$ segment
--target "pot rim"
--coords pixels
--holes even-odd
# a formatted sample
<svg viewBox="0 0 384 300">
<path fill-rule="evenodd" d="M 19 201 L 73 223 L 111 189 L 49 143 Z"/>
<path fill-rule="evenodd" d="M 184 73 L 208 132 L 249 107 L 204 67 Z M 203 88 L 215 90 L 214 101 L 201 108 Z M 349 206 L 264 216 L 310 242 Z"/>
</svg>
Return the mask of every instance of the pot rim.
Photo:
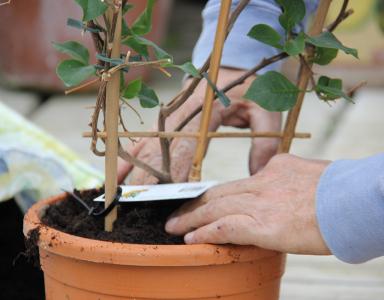
<svg viewBox="0 0 384 300">
<path fill-rule="evenodd" d="M 198 266 L 227 264 L 241 262 L 248 262 L 281 254 L 278 252 L 264 249 L 253 246 L 221 245 L 204 244 L 190 245 L 159 245 L 133 244 L 95 240 L 71 235 L 44 225 L 40 220 L 41 215 L 47 206 L 63 200 L 68 196 L 64 193 L 35 203 L 28 211 L 24 218 L 24 226 L 23 231 L 26 238 L 31 230 L 38 228 L 40 235 L 38 244 L 40 248 L 50 253 L 90 262 L 142 266 Z"/>
</svg>

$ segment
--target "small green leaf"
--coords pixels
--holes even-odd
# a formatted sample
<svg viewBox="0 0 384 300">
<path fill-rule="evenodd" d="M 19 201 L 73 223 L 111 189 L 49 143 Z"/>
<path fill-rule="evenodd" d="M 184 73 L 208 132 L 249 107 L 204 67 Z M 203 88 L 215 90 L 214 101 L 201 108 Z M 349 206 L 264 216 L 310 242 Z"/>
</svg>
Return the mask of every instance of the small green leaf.
<svg viewBox="0 0 384 300">
<path fill-rule="evenodd" d="M 149 57 L 148 47 L 144 44 L 143 44 L 138 40 L 136 36 L 129 36 L 129 37 L 123 40 L 123 44 L 127 45 L 129 47 L 139 54 L 148 59 Z"/>
<path fill-rule="evenodd" d="M 254 26 L 253 26 L 251 30 L 249 31 L 248 36 L 259 41 L 263 43 L 277 48 L 282 49 L 280 42 L 282 38 L 278 32 L 274 29 L 268 25 L 264 24 L 259 24 Z"/>
<path fill-rule="evenodd" d="M 123 16 L 130 10 L 134 7 L 134 5 L 130 3 L 125 3 L 124 8 L 123 6 L 122 12 Z"/>
<path fill-rule="evenodd" d="M 187 74 L 191 75 L 192 77 L 199 78 L 201 77 L 199 72 L 194 65 L 190 62 L 187 62 L 182 65 L 170 65 L 170 67 L 175 67 L 179 69 L 180 69 Z"/>
<path fill-rule="evenodd" d="M 140 35 L 145 35 L 149 33 L 151 31 L 152 27 L 152 15 L 153 9 L 155 2 L 155 0 L 148 0 L 147 2 L 147 6 L 143 13 L 139 16 L 133 24 L 131 29 L 135 34 Z"/>
<path fill-rule="evenodd" d="M 89 64 L 89 53 L 88 49 L 81 44 L 75 41 L 66 41 L 68 42 L 60 43 L 53 43 L 53 47 L 58 51 L 67 54 L 73 58 L 85 64 Z"/>
<path fill-rule="evenodd" d="M 144 108 L 151 108 L 155 107 L 159 105 L 159 101 L 158 97 L 153 89 L 152 89 L 143 83 L 140 91 L 137 95 L 140 101 L 141 106 Z"/>
<path fill-rule="evenodd" d="M 60 63 L 57 67 L 56 72 L 59 77 L 64 83 L 67 87 L 75 86 L 92 76 L 95 75 L 96 70 L 95 66 L 91 65 L 84 64 L 77 60 L 65 60 Z"/>
<path fill-rule="evenodd" d="M 138 96 L 139 93 L 142 89 L 142 83 L 141 79 L 137 79 L 128 83 L 128 84 L 124 89 L 122 93 L 122 97 L 128 99 L 132 99 Z"/>
<path fill-rule="evenodd" d="M 299 95 L 300 90 L 285 77 L 281 74 L 275 71 L 270 71 L 258 77 L 252 82 L 250 87 L 246 93 L 244 97 L 253 101 L 260 105 L 263 108 L 269 111 L 285 111 L 290 109 L 296 104 L 298 93 Z"/>
<path fill-rule="evenodd" d="M 358 58 L 358 52 L 356 49 L 347 47 L 342 44 L 332 33 L 326 31 L 317 36 L 314 37 L 306 36 L 306 41 L 311 44 L 317 47 L 328 48 L 333 49 L 337 49 L 342 51 L 357 58 Z"/>
<path fill-rule="evenodd" d="M 315 52 L 314 59 L 313 57 L 313 62 L 319 65 L 328 65 L 332 60 L 336 58 L 338 53 L 338 49 L 316 47 Z"/>
<path fill-rule="evenodd" d="M 276 2 L 282 6 L 283 12 L 281 16 L 280 14 L 279 21 L 281 25 L 287 32 L 291 32 L 295 25 L 302 21 L 305 16 L 306 12 L 306 8 L 305 4 L 303 0 L 276 0 Z"/>
<path fill-rule="evenodd" d="M 340 79 L 333 79 L 326 76 L 321 76 L 318 81 L 317 86 L 316 84 L 315 90 L 320 99 L 327 101 L 331 100 L 335 100 L 339 98 L 343 98 L 349 101 L 353 102 L 353 99 L 344 93 L 342 89 L 342 80 Z"/>
<path fill-rule="evenodd" d="M 157 59 L 169 59 L 171 63 L 173 61 L 173 57 L 168 53 L 153 42 L 145 38 L 136 36 L 136 39 L 140 44 L 148 46 L 153 48 L 154 52 L 155 55 Z"/>
<path fill-rule="evenodd" d="M 108 7 L 109 6 L 100 0 L 75 0 L 81 7 L 83 11 L 83 21 L 89 21 L 94 19 L 104 14 Z"/>
<path fill-rule="evenodd" d="M 214 91 L 219 100 L 223 105 L 224 107 L 228 107 L 231 103 L 230 99 L 226 96 L 224 92 L 220 91 L 217 87 L 209 78 L 207 73 L 202 73 L 203 77 L 207 80 L 208 83 Z"/>
<path fill-rule="evenodd" d="M 70 18 L 68 18 L 67 21 L 67 26 L 68 26 L 83 30 L 88 31 L 93 33 L 97 33 L 101 32 L 101 30 L 97 28 L 93 28 L 89 27 L 83 22 L 82 21 Z"/>
<path fill-rule="evenodd" d="M 109 58 L 101 54 L 97 53 L 96 56 L 97 59 L 111 64 L 112 66 L 116 66 L 122 64 L 124 64 L 124 60 L 123 59 L 115 58 Z"/>
<path fill-rule="evenodd" d="M 294 39 L 292 39 L 288 40 L 284 46 L 284 50 L 287 54 L 291 56 L 295 56 L 303 52 L 305 48 L 305 37 L 303 32 L 300 32 L 298 36 Z"/>
</svg>

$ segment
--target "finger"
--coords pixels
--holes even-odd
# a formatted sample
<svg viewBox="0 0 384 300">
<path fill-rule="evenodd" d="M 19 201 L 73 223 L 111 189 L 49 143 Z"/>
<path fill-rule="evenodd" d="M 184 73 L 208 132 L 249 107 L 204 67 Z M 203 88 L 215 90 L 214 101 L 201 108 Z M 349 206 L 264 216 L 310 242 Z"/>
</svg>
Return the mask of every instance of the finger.
<svg viewBox="0 0 384 300">
<path fill-rule="evenodd" d="M 242 215 L 231 215 L 221 218 L 216 221 L 187 234 L 184 238 L 186 244 L 204 244 L 208 243 L 213 244 L 226 244 L 249 245 L 254 245 L 253 241 L 254 239 L 251 229 L 253 226 L 253 220 L 250 216 Z"/>
<path fill-rule="evenodd" d="M 228 215 L 247 214 L 252 207 L 252 203 L 255 198 L 253 194 L 242 194 L 240 195 L 233 195 L 215 199 L 203 205 L 197 205 L 200 203 L 195 203 L 186 209 L 179 211 L 169 219 L 165 227 L 167 232 L 176 235 L 181 235 L 213 222 Z"/>
<path fill-rule="evenodd" d="M 120 158 L 119 159 L 118 164 L 118 168 L 117 172 L 118 176 L 118 182 L 119 184 L 123 183 L 125 179 L 133 169 L 133 164 Z M 140 142 L 133 146 L 128 146 L 127 152 L 128 151 L 132 155 L 136 157 L 143 147 L 144 147 L 146 140 L 142 139 Z"/>
<path fill-rule="evenodd" d="M 258 180 L 252 177 L 248 178 L 237 180 L 215 186 L 210 189 L 201 197 L 201 201 L 205 203 L 213 199 L 233 195 L 245 193 L 252 193 L 256 191 L 258 184 Z"/>
<path fill-rule="evenodd" d="M 251 175 L 254 174 L 264 167 L 272 156 L 276 154 L 280 139 L 276 138 L 253 138 L 252 143 L 249 159 L 249 167 Z M 265 131 L 278 132 L 281 130 L 281 113 L 275 112 L 269 112 L 257 106 L 254 109 L 250 110 L 250 127 L 252 131 L 259 132 Z"/>
</svg>

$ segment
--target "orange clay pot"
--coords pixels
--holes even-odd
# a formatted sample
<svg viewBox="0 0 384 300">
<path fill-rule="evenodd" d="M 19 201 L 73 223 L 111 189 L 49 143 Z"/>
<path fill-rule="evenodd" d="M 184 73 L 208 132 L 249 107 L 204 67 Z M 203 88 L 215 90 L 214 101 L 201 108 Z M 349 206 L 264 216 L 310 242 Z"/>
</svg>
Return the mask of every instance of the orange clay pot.
<svg viewBox="0 0 384 300">
<path fill-rule="evenodd" d="M 40 228 L 40 238 L 39 245 L 41 266 L 44 272 L 46 296 L 47 300 L 77 300 L 166 299 L 222 299 L 245 300 L 278 300 L 280 280 L 284 270 L 286 256 L 280 253 L 249 246 L 182 245 L 144 245 L 115 243 L 88 239 L 70 235 L 42 225 L 39 217 L 43 213 L 46 206 L 65 199 L 64 194 L 36 203 L 27 213 L 24 220 L 24 232 L 26 236 L 31 229 Z"/>
</svg>

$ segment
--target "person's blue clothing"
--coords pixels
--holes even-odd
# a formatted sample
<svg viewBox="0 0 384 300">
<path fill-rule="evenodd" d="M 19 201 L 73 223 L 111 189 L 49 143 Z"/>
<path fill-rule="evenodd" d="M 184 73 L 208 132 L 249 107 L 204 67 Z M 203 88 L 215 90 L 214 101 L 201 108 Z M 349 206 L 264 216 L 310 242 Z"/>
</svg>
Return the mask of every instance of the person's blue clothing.
<svg viewBox="0 0 384 300">
<path fill-rule="evenodd" d="M 327 245 L 333 254 L 341 260 L 351 263 L 359 263 L 384 255 L 384 154 L 358 160 L 342 160 L 331 163 L 320 179 L 316 195 L 317 217 L 321 233 Z M 275 0 L 252 0 L 239 17 L 225 44 L 221 65 L 227 67 L 242 69 L 250 69 L 262 60 L 278 53 L 276 49 L 249 38 L 247 34 L 254 25 L 262 23 L 269 25 L 281 33 L 283 32 L 278 20 L 281 10 Z M 193 63 L 200 68 L 212 50 L 221 0 L 210 0 L 203 12 L 203 30 L 193 52 Z M 318 4 L 317 0 L 306 0 L 307 16 L 314 12 Z M 266 68 L 258 74 L 271 70 L 280 68 L 280 64 L 277 63 Z M 232 7 L 234 7 L 241 1 L 235 0 Z"/>
</svg>

